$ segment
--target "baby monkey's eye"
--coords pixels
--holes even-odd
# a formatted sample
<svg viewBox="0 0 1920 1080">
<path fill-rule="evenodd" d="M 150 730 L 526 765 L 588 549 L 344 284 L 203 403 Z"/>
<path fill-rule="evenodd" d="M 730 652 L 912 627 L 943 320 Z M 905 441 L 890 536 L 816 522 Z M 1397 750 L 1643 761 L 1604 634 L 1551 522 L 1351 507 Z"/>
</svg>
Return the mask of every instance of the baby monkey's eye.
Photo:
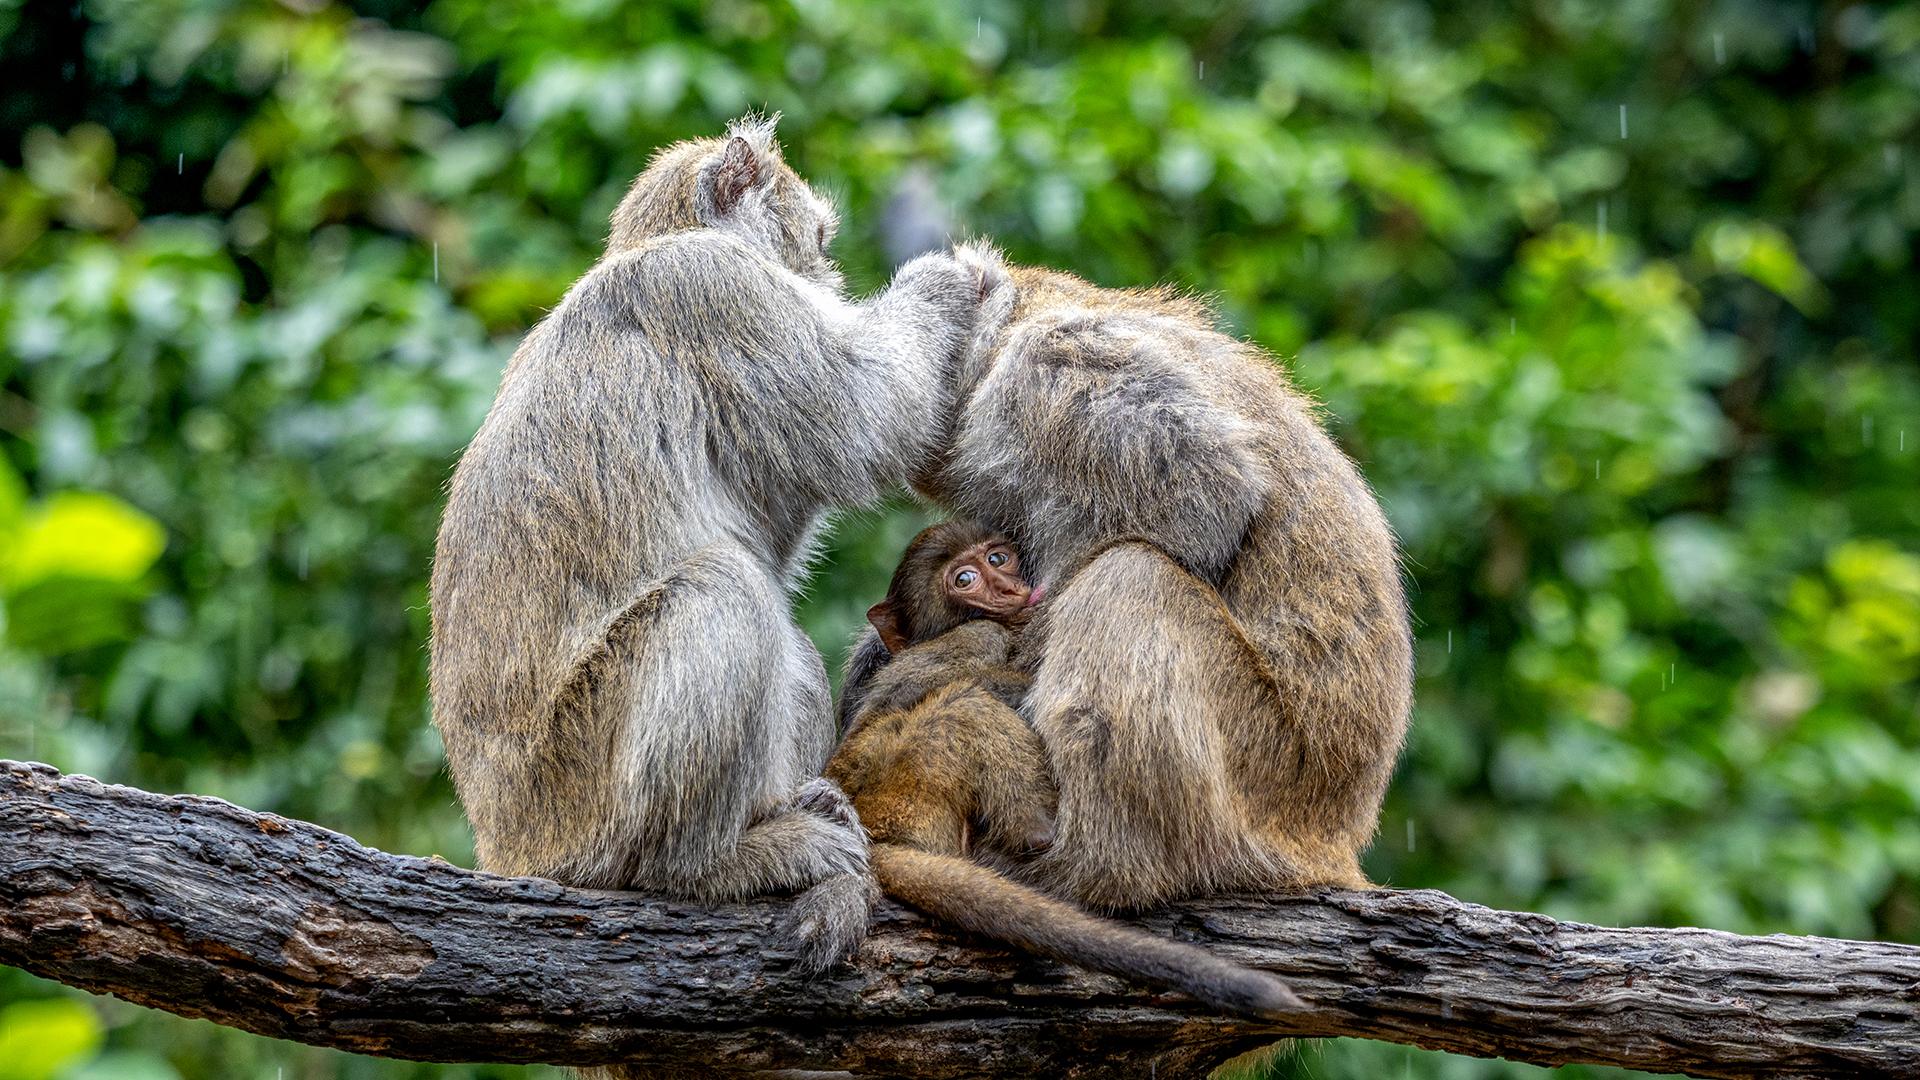
<svg viewBox="0 0 1920 1080">
<path fill-rule="evenodd" d="M 1010 558 L 1009 553 L 1002 551 L 995 551 L 990 553 L 987 560 L 990 566 L 997 568 L 1003 567 L 1009 562 Z"/>
<path fill-rule="evenodd" d="M 954 581 L 956 586 L 963 589 L 971 587 L 977 580 L 978 576 L 976 572 L 970 569 L 960 571 L 955 577 Z"/>
</svg>

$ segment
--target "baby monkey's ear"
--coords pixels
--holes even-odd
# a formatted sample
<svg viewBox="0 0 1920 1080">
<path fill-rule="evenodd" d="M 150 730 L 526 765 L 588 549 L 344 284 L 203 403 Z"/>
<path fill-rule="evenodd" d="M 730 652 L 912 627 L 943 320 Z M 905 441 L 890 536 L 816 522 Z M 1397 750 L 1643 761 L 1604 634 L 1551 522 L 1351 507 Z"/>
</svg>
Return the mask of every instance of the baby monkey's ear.
<svg viewBox="0 0 1920 1080">
<path fill-rule="evenodd" d="M 891 654 L 898 655 L 909 645 L 893 598 L 889 597 L 869 608 L 866 618 L 878 633 L 881 640 Z"/>
</svg>

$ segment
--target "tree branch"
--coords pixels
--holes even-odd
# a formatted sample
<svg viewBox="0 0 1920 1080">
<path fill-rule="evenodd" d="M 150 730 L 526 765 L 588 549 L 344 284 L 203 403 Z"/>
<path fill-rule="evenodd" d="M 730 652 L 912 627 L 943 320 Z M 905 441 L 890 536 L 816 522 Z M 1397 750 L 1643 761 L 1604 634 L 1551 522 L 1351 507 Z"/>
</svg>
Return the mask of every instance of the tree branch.
<svg viewBox="0 0 1920 1080">
<path fill-rule="evenodd" d="M 1744 937 L 1710 930 L 1606 929 L 1474 906 L 1433 891 L 1329 891 L 1310 896 L 1186 904 L 1143 924 L 1287 976 L 1312 1010 L 1285 1027 L 1207 1016 L 1183 999 L 964 941 L 896 905 L 884 904 L 857 964 L 807 983 L 768 947 L 777 902 L 702 909 L 632 894 L 568 889 L 544 880 L 498 878 L 433 860 L 383 854 L 319 827 L 196 796 L 168 797 L 22 763 L 0 762 L 0 961 L 73 986 L 271 1036 L 370 1054 L 423 1060 L 572 1063 L 689 1061 L 743 1070 L 802 1068 L 927 1077 L 1203 1075 L 1223 1058 L 1286 1036 L 1356 1036 L 1547 1064 L 1587 1061 L 1714 1077 L 1916 1075 L 1920 1070 L 1920 947 L 1804 937 Z"/>
</svg>

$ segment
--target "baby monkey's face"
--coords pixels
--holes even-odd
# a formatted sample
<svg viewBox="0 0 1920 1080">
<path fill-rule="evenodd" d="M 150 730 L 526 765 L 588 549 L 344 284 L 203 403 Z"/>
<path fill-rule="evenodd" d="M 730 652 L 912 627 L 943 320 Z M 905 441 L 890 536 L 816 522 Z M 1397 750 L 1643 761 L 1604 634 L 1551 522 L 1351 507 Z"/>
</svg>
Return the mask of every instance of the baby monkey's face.
<svg viewBox="0 0 1920 1080">
<path fill-rule="evenodd" d="M 1034 590 L 1021 575 L 1019 553 L 1005 537 L 996 536 L 968 547 L 950 559 L 941 570 L 942 586 L 950 603 L 959 608 L 971 608 L 999 621 L 1013 618 L 1038 599 Z"/>
</svg>

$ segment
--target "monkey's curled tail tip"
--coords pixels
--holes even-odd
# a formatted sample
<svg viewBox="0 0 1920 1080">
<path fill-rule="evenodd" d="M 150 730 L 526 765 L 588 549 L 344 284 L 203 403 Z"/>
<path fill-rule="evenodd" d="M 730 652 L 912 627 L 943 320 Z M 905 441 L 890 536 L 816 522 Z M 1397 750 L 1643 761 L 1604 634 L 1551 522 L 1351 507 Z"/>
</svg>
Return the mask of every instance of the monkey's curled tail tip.
<svg viewBox="0 0 1920 1080">
<path fill-rule="evenodd" d="M 1309 1006 L 1284 980 L 1263 972 L 1253 972 L 1248 987 L 1249 995 L 1246 1005 L 1247 1011 L 1263 1019 L 1276 1020 L 1290 1019 L 1308 1011 Z"/>
<path fill-rule="evenodd" d="M 869 874 L 843 873 L 823 879 L 795 898 L 779 933 L 782 946 L 796 955 L 796 968 L 807 976 L 819 975 L 850 957 L 865 938 L 872 909 L 879 895 L 878 885 Z"/>
<path fill-rule="evenodd" d="M 1245 967 L 1188 946 L 1167 942 L 1167 960 L 1191 972 L 1191 977 L 1177 987 L 1225 1011 L 1259 1020 L 1286 1020 L 1295 1018 L 1309 1010 L 1308 1004 L 1281 978 L 1268 972 Z M 1183 960 L 1178 953 L 1189 951 L 1189 955 Z"/>
</svg>

